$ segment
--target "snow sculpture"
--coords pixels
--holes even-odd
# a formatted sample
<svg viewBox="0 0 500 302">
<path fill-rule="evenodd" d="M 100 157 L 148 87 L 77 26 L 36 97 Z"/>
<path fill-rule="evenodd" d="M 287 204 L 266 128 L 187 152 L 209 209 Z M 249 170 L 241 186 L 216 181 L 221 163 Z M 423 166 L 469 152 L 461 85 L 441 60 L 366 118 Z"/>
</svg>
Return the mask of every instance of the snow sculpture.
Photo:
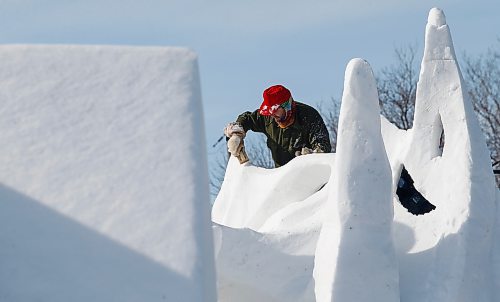
<svg viewBox="0 0 500 302">
<path fill-rule="evenodd" d="M 500 288 L 500 190 L 497 190 L 496 195 L 496 209 L 497 207 L 496 216 L 496 223 L 495 228 L 493 232 L 493 239 L 492 258 L 493 263 L 492 268 L 494 270 L 493 275 L 493 289 L 497 289 Z M 493 296 L 495 301 L 500 299 L 500 293 L 498 290 L 494 290 Z"/>
<path fill-rule="evenodd" d="M 407 252 L 400 248 L 402 301 L 492 301 L 492 290 L 491 252 L 495 219 L 495 185 L 486 144 L 465 89 L 456 59 L 449 29 L 443 11 L 433 8 L 429 14 L 425 37 L 425 48 L 417 90 L 414 126 L 408 134 L 407 149 L 392 159 L 395 163 L 400 159 L 414 177 L 416 186 L 438 209 L 422 217 L 412 217 L 399 207 L 396 212 L 395 224 L 401 226 L 396 233 L 400 237 L 408 237 L 400 229 L 410 227 L 416 242 Z M 440 138 L 444 129 L 444 149 L 439 151 Z M 419 270 L 415 271 L 415 265 L 420 266 Z M 416 279 L 421 286 L 415 286 Z M 395 170 L 394 176 L 400 175 Z"/>
<path fill-rule="evenodd" d="M 407 302 L 498 301 L 500 297 L 500 218 L 499 194 L 495 184 L 484 139 L 464 88 L 445 17 L 440 9 L 431 9 L 425 35 L 425 48 L 417 91 L 414 128 L 407 131 L 399 130 L 382 117 L 380 121 L 381 133 L 377 132 L 379 125 L 375 118 L 378 112 L 373 80 L 366 62 L 354 59 L 346 70 L 346 93 L 343 99 L 341 123 L 339 131 L 338 154 L 302 156 L 275 170 L 267 170 L 246 165 L 240 166 L 234 158 L 229 163 L 224 183 L 213 209 L 213 220 L 219 224 L 215 226 L 216 255 L 220 301 L 402 301 Z M 425 216 L 412 216 L 394 199 L 394 218 L 391 224 L 390 191 L 394 193 L 403 163 L 407 167 L 419 191 L 438 208 Z M 308 165 L 323 166 L 321 176 L 307 173 L 307 185 L 300 183 L 302 178 L 295 176 L 288 180 L 288 174 L 297 175 L 308 169 Z M 367 167 L 349 161 L 352 152 L 356 154 Z M 392 229 L 396 252 L 394 257 L 390 235 Z M 329 183 L 317 193 L 314 189 L 330 179 Z M 392 171 L 392 187 L 390 183 L 387 157 Z M 444 130 L 444 148 L 438 147 Z M 348 111 L 354 116 L 351 120 L 345 119 Z M 287 195 L 285 190 L 292 190 L 294 194 Z M 364 251 L 369 254 L 355 254 Z"/>
<path fill-rule="evenodd" d="M 398 268 L 392 238 L 392 227 L 393 215 L 391 170 L 381 135 L 377 88 L 371 69 L 367 62 L 360 59 L 354 59 L 347 66 L 339 120 L 336 164 L 330 179 L 330 191 L 325 206 L 325 215 L 315 254 L 314 277 L 316 284 L 316 301 L 399 301 Z"/>
<path fill-rule="evenodd" d="M 210 230 L 206 160 L 201 99 L 196 56 L 186 49 L 168 48 L 79 46 L 0 46 L 0 243 L 0 301 L 216 301 L 212 235 Z"/>
</svg>

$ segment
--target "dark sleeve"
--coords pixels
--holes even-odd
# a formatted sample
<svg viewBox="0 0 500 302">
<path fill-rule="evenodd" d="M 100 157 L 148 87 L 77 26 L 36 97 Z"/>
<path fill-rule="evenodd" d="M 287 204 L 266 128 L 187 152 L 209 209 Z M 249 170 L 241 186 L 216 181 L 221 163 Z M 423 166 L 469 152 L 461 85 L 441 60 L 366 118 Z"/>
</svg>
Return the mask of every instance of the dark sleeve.
<svg viewBox="0 0 500 302">
<path fill-rule="evenodd" d="M 318 149 L 326 153 L 331 153 L 331 145 L 330 140 L 329 133 L 325 124 L 320 114 L 315 111 L 314 118 L 310 124 L 309 135 L 309 143 L 312 147 L 313 151 L 314 150 Z"/>
<path fill-rule="evenodd" d="M 245 131 L 251 130 L 255 132 L 265 132 L 265 120 L 264 116 L 260 115 L 256 109 L 254 112 L 245 112 L 239 115 L 236 121 L 238 123 L 242 126 Z"/>
</svg>

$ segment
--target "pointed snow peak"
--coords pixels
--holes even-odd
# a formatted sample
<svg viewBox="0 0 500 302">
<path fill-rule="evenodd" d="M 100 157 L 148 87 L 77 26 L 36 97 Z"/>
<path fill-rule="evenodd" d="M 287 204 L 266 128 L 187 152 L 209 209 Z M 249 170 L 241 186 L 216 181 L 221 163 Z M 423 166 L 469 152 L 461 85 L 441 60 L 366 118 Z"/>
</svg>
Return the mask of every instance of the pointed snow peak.
<svg viewBox="0 0 500 302">
<path fill-rule="evenodd" d="M 346 72 L 353 69 L 354 68 L 364 68 L 368 67 L 369 69 L 369 65 L 367 61 L 361 58 L 354 58 L 352 59 L 351 59 L 347 66 L 346 71 Z"/>
<path fill-rule="evenodd" d="M 446 20 L 444 12 L 441 9 L 437 8 L 432 8 L 429 13 L 428 20 L 428 24 L 433 25 L 439 27 L 445 25 L 446 25 Z"/>
<path fill-rule="evenodd" d="M 381 133 L 378 97 L 375 79 L 368 63 L 361 59 L 352 59 L 346 68 L 344 87 L 339 119 L 337 149 L 335 164 L 331 178 L 325 218 L 316 249 L 314 270 L 316 301 L 377 301 L 396 302 L 400 301 L 397 261 L 393 247 L 391 230 L 393 215 L 391 170 Z"/>
<path fill-rule="evenodd" d="M 356 80 L 359 82 L 364 82 L 365 79 L 371 77 L 372 75 L 372 71 L 370 66 L 368 62 L 363 59 L 359 58 L 354 58 L 347 65 L 345 74 L 346 76 L 346 81 L 351 81 Z"/>
<path fill-rule="evenodd" d="M 366 215 L 361 215 L 361 209 L 358 217 L 367 217 L 377 211 L 377 206 L 380 210 L 380 204 L 374 204 L 372 208 L 366 201 L 365 190 L 355 191 L 352 184 L 360 185 L 360 188 L 367 188 L 378 182 L 378 187 L 386 186 L 390 189 L 391 185 L 383 182 L 389 179 L 390 175 L 385 173 L 388 168 L 387 156 L 381 136 L 379 99 L 374 76 L 370 65 L 362 59 L 352 59 L 346 67 L 344 89 L 339 119 L 336 169 L 333 174 L 339 179 L 335 183 L 334 190 L 338 195 L 337 200 L 350 200 L 350 204 L 364 204 L 363 209 L 367 210 Z M 368 174 L 366 169 L 371 170 Z"/>
<path fill-rule="evenodd" d="M 359 58 L 355 58 L 350 61 L 346 67 L 344 87 L 344 98 L 348 103 L 359 102 L 359 110 L 365 111 L 365 110 L 377 112 L 379 111 L 378 105 L 378 94 L 375 79 L 371 68 L 368 62 Z M 377 100 L 376 102 L 370 100 Z"/>
<path fill-rule="evenodd" d="M 443 11 L 437 8 L 432 8 L 429 13 L 428 22 L 426 28 L 424 57 L 423 61 L 444 60 L 455 60 L 456 56 L 454 51 L 453 44 L 450 32 L 449 27 L 446 23 L 446 20 Z"/>
</svg>

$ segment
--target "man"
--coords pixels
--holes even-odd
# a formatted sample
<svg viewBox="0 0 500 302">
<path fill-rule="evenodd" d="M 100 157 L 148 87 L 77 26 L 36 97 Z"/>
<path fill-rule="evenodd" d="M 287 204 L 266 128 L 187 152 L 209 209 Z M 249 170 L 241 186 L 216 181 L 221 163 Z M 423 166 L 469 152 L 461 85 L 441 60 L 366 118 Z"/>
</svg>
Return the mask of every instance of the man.
<svg viewBox="0 0 500 302">
<path fill-rule="evenodd" d="M 267 145 L 270 149 L 276 167 L 283 166 L 295 157 L 309 153 L 331 152 L 331 147 L 328 131 L 319 113 L 313 108 L 307 105 L 294 101 L 289 90 L 282 85 L 274 85 L 265 90 L 263 94 L 264 100 L 259 109 L 253 112 L 246 112 L 238 116 L 236 122 L 227 125 L 224 132 L 228 139 L 228 151 L 242 162 L 249 159 L 241 158 L 242 142 L 248 130 L 264 133 L 267 138 Z M 413 184 L 413 180 L 407 170 L 403 166 L 396 192 L 401 203 L 411 214 L 418 215 L 428 213 L 436 208 L 418 192 Z"/>
<path fill-rule="evenodd" d="M 331 152 L 331 147 L 328 131 L 324 122 L 317 110 L 305 104 L 297 102 L 293 99 L 289 90 L 281 85 L 276 85 L 268 88 L 263 92 L 263 101 L 259 109 L 252 112 L 246 112 L 238 116 L 236 122 L 227 125 L 224 132 L 228 138 L 228 151 L 234 156 L 238 157 L 242 146 L 241 142 L 249 130 L 256 132 L 264 133 L 267 138 L 267 145 L 271 151 L 272 157 L 276 167 L 283 166 L 295 157 L 301 155 L 313 153 L 326 153 Z"/>
</svg>

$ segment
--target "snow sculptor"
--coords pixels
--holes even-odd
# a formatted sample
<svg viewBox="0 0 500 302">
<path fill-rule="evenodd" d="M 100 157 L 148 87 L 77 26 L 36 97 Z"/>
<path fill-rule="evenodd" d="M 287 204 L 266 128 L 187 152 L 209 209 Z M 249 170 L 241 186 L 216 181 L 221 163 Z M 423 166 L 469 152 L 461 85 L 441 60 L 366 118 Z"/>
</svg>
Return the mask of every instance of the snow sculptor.
<svg viewBox="0 0 500 302">
<path fill-rule="evenodd" d="M 328 153 L 332 150 L 327 128 L 319 112 L 311 106 L 295 101 L 288 89 L 281 85 L 274 85 L 263 91 L 263 101 L 259 109 L 252 112 L 245 112 L 239 115 L 236 121 L 228 124 L 224 130 L 227 140 L 228 151 L 240 161 L 241 165 L 249 160 L 245 150 L 243 141 L 248 130 L 265 134 L 267 138 L 267 145 L 271 152 L 275 167 L 281 167 L 297 156 L 314 153 Z M 436 208 L 417 191 L 413 184 L 413 180 L 407 170 L 403 167 L 397 186 L 396 193 L 401 204 L 411 213 L 415 215 L 425 214 Z"/>
<path fill-rule="evenodd" d="M 228 124 L 224 130 L 224 132 L 228 139 L 227 143 L 229 152 L 243 163 L 248 160 L 243 147 L 243 140 L 248 130 L 265 134 L 267 138 L 267 145 L 270 150 L 276 167 L 283 166 L 297 156 L 314 153 L 331 153 L 331 145 L 327 128 L 319 112 L 311 106 L 298 102 L 293 99 L 289 90 L 280 84 L 267 88 L 263 93 L 263 101 L 259 109 L 252 112 L 246 112 L 239 115 L 236 121 Z"/>
</svg>

